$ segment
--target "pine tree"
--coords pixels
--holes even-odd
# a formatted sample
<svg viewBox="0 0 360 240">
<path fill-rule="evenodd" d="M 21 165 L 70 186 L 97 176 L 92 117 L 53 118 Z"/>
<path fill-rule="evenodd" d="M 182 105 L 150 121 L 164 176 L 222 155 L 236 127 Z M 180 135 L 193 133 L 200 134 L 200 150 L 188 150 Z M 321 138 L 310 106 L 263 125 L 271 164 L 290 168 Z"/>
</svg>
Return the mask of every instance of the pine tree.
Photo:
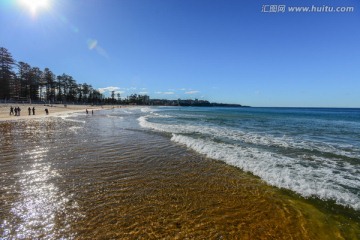
<svg viewBox="0 0 360 240">
<path fill-rule="evenodd" d="M 18 81 L 20 84 L 20 89 L 17 88 L 17 91 L 21 90 L 16 94 L 18 95 L 23 99 L 30 99 L 30 95 L 31 77 L 31 71 L 32 69 L 30 65 L 24 62 L 20 61 L 18 64 Z"/>
<path fill-rule="evenodd" d="M 55 76 L 49 68 L 45 68 L 43 72 L 43 75 L 44 81 L 46 84 L 46 100 L 52 102 L 56 101 L 55 100 L 55 88 L 56 84 L 55 79 L 56 78 Z"/>
<path fill-rule="evenodd" d="M 33 100 L 39 100 L 40 98 L 40 94 L 39 92 L 40 86 L 42 79 L 42 71 L 37 67 L 33 67 L 31 70 L 31 75 L 30 92 L 30 98 Z"/>
<path fill-rule="evenodd" d="M 15 61 L 10 53 L 6 48 L 0 47 L 0 99 L 8 99 L 12 96 L 12 92 L 11 91 L 14 84 L 15 78 L 15 73 L 13 72 L 13 68 L 15 64 Z"/>
</svg>

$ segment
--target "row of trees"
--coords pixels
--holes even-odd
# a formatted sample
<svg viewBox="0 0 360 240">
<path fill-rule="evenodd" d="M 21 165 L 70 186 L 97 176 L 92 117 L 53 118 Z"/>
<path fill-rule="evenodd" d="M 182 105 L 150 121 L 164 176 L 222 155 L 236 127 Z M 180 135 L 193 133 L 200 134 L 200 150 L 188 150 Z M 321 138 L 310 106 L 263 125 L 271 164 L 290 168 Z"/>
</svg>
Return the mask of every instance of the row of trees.
<svg viewBox="0 0 360 240">
<path fill-rule="evenodd" d="M 16 62 L 13 58 L 11 54 L 6 48 L 0 47 L 0 99 L 18 101 L 34 101 L 32 102 L 43 101 L 53 103 L 65 103 L 69 102 L 98 104 L 105 101 L 101 93 L 90 85 L 86 83 L 78 84 L 73 77 L 64 73 L 64 74 L 57 76 L 48 68 L 42 70 L 37 67 L 33 67 L 24 62 Z"/>
</svg>

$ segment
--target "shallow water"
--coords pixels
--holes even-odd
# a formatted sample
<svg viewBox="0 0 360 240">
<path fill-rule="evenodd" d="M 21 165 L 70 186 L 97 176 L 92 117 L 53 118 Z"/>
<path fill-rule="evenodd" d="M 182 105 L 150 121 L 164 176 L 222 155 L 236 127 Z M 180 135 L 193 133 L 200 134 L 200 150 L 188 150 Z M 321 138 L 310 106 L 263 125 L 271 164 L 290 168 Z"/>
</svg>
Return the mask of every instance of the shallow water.
<svg viewBox="0 0 360 240">
<path fill-rule="evenodd" d="M 211 158 L 220 160 L 254 174 L 274 186 L 291 190 L 305 197 L 315 197 L 325 200 L 333 200 L 340 205 L 360 210 L 360 109 L 329 109 L 263 108 L 173 108 L 159 108 L 143 110 L 148 113 L 138 119 L 141 126 L 159 132 L 167 133 L 174 142 L 184 145 Z"/>
<path fill-rule="evenodd" d="M 31 238 L 56 239 L 64 238 L 69 239 L 177 239 L 350 239 L 360 239 L 359 212 L 341 207 L 330 202 L 319 202 L 315 199 L 304 199 L 295 193 L 273 187 L 257 177 L 240 169 L 200 154 L 185 146 L 172 141 L 166 133 L 159 133 L 140 127 L 137 119 L 149 113 L 139 108 L 95 112 L 94 116 L 78 114 L 60 118 L 35 119 L 30 121 L 4 122 L 0 123 L 1 142 L 0 173 L 0 236 L 4 239 L 27 239 Z"/>
</svg>

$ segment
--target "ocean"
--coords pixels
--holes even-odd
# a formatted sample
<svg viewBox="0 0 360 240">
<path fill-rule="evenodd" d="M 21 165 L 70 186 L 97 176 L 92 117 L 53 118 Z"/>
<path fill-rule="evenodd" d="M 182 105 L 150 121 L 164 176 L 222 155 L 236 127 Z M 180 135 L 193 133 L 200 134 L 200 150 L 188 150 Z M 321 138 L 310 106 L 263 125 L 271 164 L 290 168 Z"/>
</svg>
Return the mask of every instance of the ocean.
<svg viewBox="0 0 360 240">
<path fill-rule="evenodd" d="M 258 176 L 269 184 L 277 187 L 291 190 L 305 197 L 316 197 L 323 200 L 333 200 L 338 204 L 360 211 L 360 109 L 279 108 L 159 108 L 138 119 L 141 126 L 161 132 L 171 133 L 171 141 L 184 145 L 208 157 L 222 161 Z"/>
<path fill-rule="evenodd" d="M 84 112 L 55 117 L 0 123 L 0 239 L 197 239 L 360 239 L 360 109 L 280 108 L 211 108 L 185 107 L 132 107 L 97 111 L 92 115 Z"/>
</svg>

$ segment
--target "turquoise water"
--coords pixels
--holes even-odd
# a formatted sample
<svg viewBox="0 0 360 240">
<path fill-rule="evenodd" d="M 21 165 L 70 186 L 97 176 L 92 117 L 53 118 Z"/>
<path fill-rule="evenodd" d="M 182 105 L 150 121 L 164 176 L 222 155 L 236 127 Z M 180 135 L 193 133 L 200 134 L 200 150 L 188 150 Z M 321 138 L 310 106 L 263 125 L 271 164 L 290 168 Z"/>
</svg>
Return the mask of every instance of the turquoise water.
<svg viewBox="0 0 360 240">
<path fill-rule="evenodd" d="M 290 190 L 304 197 L 312 197 L 327 201 L 333 201 L 339 205 L 351 208 L 357 211 L 360 210 L 360 109 L 331 109 L 309 108 L 196 108 L 161 107 L 157 108 L 142 108 L 143 115 L 138 118 L 141 127 L 166 134 L 172 141 L 185 146 L 211 158 L 219 160 L 249 172 L 259 177 L 271 185 Z"/>
</svg>

